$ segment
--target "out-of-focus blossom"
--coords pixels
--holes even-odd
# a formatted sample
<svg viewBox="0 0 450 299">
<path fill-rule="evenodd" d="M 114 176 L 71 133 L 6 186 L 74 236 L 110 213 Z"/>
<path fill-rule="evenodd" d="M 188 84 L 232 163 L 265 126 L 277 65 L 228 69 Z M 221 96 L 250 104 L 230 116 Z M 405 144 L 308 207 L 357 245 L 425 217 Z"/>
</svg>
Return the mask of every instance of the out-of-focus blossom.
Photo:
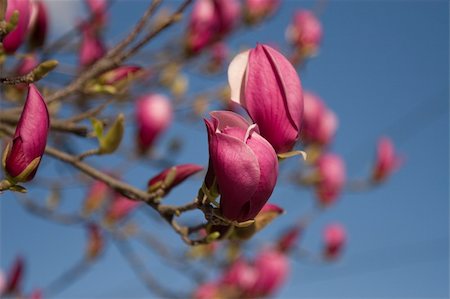
<svg viewBox="0 0 450 299">
<path fill-rule="evenodd" d="M 105 25 L 108 16 L 107 15 L 107 7 L 108 1 L 106 0 L 85 0 L 85 2 L 90 12 L 94 19 L 93 18 L 93 23 L 94 23 L 99 26 L 101 26 Z"/>
<path fill-rule="evenodd" d="M 180 184 L 185 180 L 194 174 L 202 170 L 204 167 L 194 164 L 183 164 L 168 168 L 163 171 L 149 180 L 148 185 L 149 191 L 153 191 L 159 189 L 164 190 L 165 194 L 169 193 L 171 189 Z"/>
<path fill-rule="evenodd" d="M 206 47 L 220 39 L 232 30 L 235 26 L 240 13 L 240 5 L 238 1 L 234 0 L 196 0 L 189 22 L 186 43 L 186 47 L 188 52 L 196 54 Z"/>
<path fill-rule="evenodd" d="M 253 24 L 257 23 L 261 21 L 268 16 L 274 13 L 280 4 L 280 0 L 246 0 L 244 9 L 245 13 L 245 21 L 249 24 Z"/>
<path fill-rule="evenodd" d="M 93 223 L 91 223 L 87 226 L 88 238 L 86 252 L 87 258 L 91 259 L 95 259 L 101 252 L 102 251 L 104 242 L 101 230 L 99 226 Z"/>
<path fill-rule="evenodd" d="M 109 224 L 113 224 L 121 220 L 126 217 L 134 210 L 138 207 L 141 202 L 139 201 L 132 200 L 122 195 L 117 194 L 109 207 L 106 212 L 106 222 Z"/>
<path fill-rule="evenodd" d="M 396 170 L 400 167 L 402 163 L 402 159 L 396 154 L 394 146 L 391 140 L 386 137 L 381 137 L 378 142 L 375 163 L 373 170 L 373 175 L 372 177 L 375 182 L 380 182 L 386 179 L 392 172 Z"/>
<path fill-rule="evenodd" d="M 6 283 L 6 279 L 4 274 L 0 269 L 0 295 L 3 294 L 4 288 L 5 290 Z"/>
<path fill-rule="evenodd" d="M 79 54 L 79 62 L 82 67 L 86 67 L 92 64 L 104 56 L 106 52 L 106 48 L 100 36 L 96 31 L 93 25 L 89 23 L 85 23 L 81 25 L 81 38 Z"/>
<path fill-rule="evenodd" d="M 98 210 L 106 200 L 109 193 L 109 188 L 104 182 L 100 181 L 95 181 L 90 187 L 87 195 L 84 201 L 83 210 L 83 214 L 85 215 L 89 215 L 94 212 Z"/>
<path fill-rule="evenodd" d="M 30 0 L 7 0 L 5 20 L 10 22 L 13 12 L 17 10 L 19 14 L 19 16 L 16 28 L 10 32 L 4 37 L 3 42 L 3 47 L 6 53 L 12 53 L 16 51 L 21 45 L 25 39 L 27 34 L 29 23 L 30 23 L 31 11 L 32 8 Z"/>
<path fill-rule="evenodd" d="M 36 289 L 29 295 L 28 299 L 41 299 L 43 298 L 42 291 L 41 289 Z"/>
<path fill-rule="evenodd" d="M 220 280 L 221 285 L 226 286 L 235 290 L 229 290 L 233 293 L 238 294 L 246 293 L 253 288 L 258 277 L 258 273 L 255 268 L 242 258 L 239 258 L 231 264 L 227 270 L 223 274 Z"/>
<path fill-rule="evenodd" d="M 220 298 L 219 293 L 220 295 L 220 286 L 218 283 L 214 282 L 209 282 L 199 285 L 198 288 L 194 291 L 193 298 L 196 299 L 213 299 Z"/>
<path fill-rule="evenodd" d="M 13 264 L 8 273 L 5 286 L 2 295 L 11 295 L 16 294 L 20 292 L 24 274 L 25 268 L 25 264 L 24 259 L 20 256 L 18 257 L 17 257 Z"/>
<path fill-rule="evenodd" d="M 140 150 L 144 152 L 153 145 L 156 139 L 168 128 L 172 121 L 173 113 L 171 102 L 167 97 L 161 94 L 149 94 L 139 98 L 136 103 L 136 107 L 137 135 L 137 139 Z"/>
<path fill-rule="evenodd" d="M 326 258 L 333 259 L 339 256 L 346 241 L 346 234 L 345 230 L 343 226 L 339 224 L 329 224 L 325 229 L 323 234 L 324 246 L 324 255 Z"/>
<path fill-rule="evenodd" d="M 332 142 L 338 126 L 338 120 L 334 112 L 329 109 L 318 96 L 310 92 L 304 92 L 304 114 L 302 132 L 302 141 L 307 144 L 313 144 L 321 146 L 326 146 Z"/>
<path fill-rule="evenodd" d="M 5 170 L 10 179 L 16 182 L 25 182 L 31 180 L 34 176 L 37 170 L 45 149 L 49 125 L 49 116 L 46 104 L 42 96 L 34 85 L 30 84 L 28 90 L 27 98 L 12 141 L 7 148 L 7 152 L 5 156 Z"/>
<path fill-rule="evenodd" d="M 208 65 L 208 69 L 213 72 L 221 69 L 225 62 L 228 58 L 229 54 L 229 50 L 227 45 L 223 42 L 216 42 L 211 48 L 211 57 Z"/>
<path fill-rule="evenodd" d="M 326 153 L 320 157 L 317 163 L 318 182 L 316 186 L 316 192 L 320 202 L 322 205 L 327 206 L 334 202 L 340 194 L 346 179 L 346 174 L 345 165 L 343 161 L 340 156 L 330 153 Z"/>
<path fill-rule="evenodd" d="M 288 253 L 291 249 L 293 249 L 301 235 L 303 231 L 303 227 L 300 225 L 294 225 L 286 230 L 281 236 L 278 240 L 277 245 L 278 250 L 284 253 Z"/>
<path fill-rule="evenodd" d="M 30 54 L 23 57 L 16 68 L 15 73 L 19 76 L 26 75 L 36 67 L 38 66 L 39 62 L 37 58 L 36 54 Z"/>
<path fill-rule="evenodd" d="M 270 142 L 277 153 L 283 153 L 291 150 L 298 138 L 302 120 L 303 110 L 303 99 L 301 83 L 296 71 L 289 61 L 281 53 L 266 45 L 257 44 L 257 48 L 238 54 L 230 64 L 228 71 L 228 79 L 231 90 L 231 99 L 245 107 L 250 116 L 258 126 L 262 136 Z"/>
<path fill-rule="evenodd" d="M 308 10 L 299 10 L 295 12 L 292 24 L 288 27 L 287 32 L 287 37 L 290 43 L 291 43 L 296 47 L 303 57 L 307 57 L 315 55 L 317 52 L 321 42 L 323 33 L 322 30 L 322 26 L 319 20 L 314 13 Z"/>
<path fill-rule="evenodd" d="M 210 187 L 211 178 L 215 176 L 218 189 L 221 195 L 220 208 L 222 215 L 229 220 L 243 222 L 254 218 L 263 207 L 270 196 L 275 186 L 278 174 L 278 163 L 276 153 L 270 144 L 258 132 L 256 125 L 251 125 L 238 114 L 227 111 L 211 111 L 212 120 L 205 120 L 208 134 L 210 161 L 207 177 L 205 180 L 207 187 Z"/>
<path fill-rule="evenodd" d="M 103 74 L 99 77 L 99 82 L 102 84 L 109 85 L 113 85 L 118 84 L 124 80 L 126 81 L 127 80 L 131 79 L 135 76 L 142 71 L 142 68 L 138 66 L 131 65 L 127 65 L 125 66 L 121 66 L 112 70 L 109 71 Z"/>
<path fill-rule="evenodd" d="M 41 47 L 44 45 L 47 35 L 49 24 L 49 19 L 46 5 L 43 0 L 38 0 L 33 2 L 32 9 L 32 19 L 30 22 L 29 34 L 28 39 L 30 45 L 32 49 Z"/>
<path fill-rule="evenodd" d="M 270 248 L 266 248 L 259 253 L 255 259 L 254 263 L 254 267 L 257 273 L 257 277 L 253 286 L 249 292 L 250 298 L 270 296 L 280 289 L 280 288 L 286 280 L 290 270 L 289 261 L 287 257 L 280 251 Z"/>
</svg>

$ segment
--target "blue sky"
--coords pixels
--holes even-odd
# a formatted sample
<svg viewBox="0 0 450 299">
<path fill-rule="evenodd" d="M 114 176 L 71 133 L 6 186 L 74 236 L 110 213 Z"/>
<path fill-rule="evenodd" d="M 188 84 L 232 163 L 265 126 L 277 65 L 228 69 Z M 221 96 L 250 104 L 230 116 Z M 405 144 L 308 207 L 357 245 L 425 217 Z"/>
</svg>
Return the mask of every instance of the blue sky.
<svg viewBox="0 0 450 299">
<path fill-rule="evenodd" d="M 337 204 L 318 217 L 306 231 L 301 245 L 312 251 L 320 251 L 320 233 L 327 222 L 342 222 L 348 230 L 349 242 L 341 260 L 331 265 L 316 264 L 310 261 L 293 259 L 290 279 L 278 294 L 277 298 L 351 298 L 448 297 L 449 233 L 449 72 L 448 47 L 449 9 L 447 1 L 400 1 L 328 1 L 320 17 L 324 28 L 324 40 L 319 54 L 300 73 L 303 87 L 320 95 L 339 117 L 339 129 L 332 150 L 343 156 L 347 163 L 348 177 L 357 178 L 369 174 L 377 138 L 382 135 L 390 136 L 401 153 L 407 158 L 404 166 L 385 184 L 369 192 L 344 194 Z M 28 261 L 26 289 L 45 286 L 79 259 L 84 249 L 85 232 L 79 227 L 67 227 L 50 223 L 25 212 L 15 197 L 5 193 L 0 201 L 1 215 L 1 267 L 6 269 L 19 251 Z M 148 297 L 148 293 L 120 256 L 116 248 L 111 247 L 89 273 L 59 296 L 66 298 L 95 297 L 103 298 Z M 229 39 L 232 46 L 254 46 L 256 42 L 280 44 L 281 50 L 287 50 L 283 32 L 290 21 L 295 8 L 311 8 L 315 2 L 283 1 L 277 15 L 264 25 L 236 35 Z M 314 201 L 312 191 L 281 183 L 270 200 L 285 208 L 288 212 L 255 238 L 259 240 L 271 239 L 298 216 L 308 213 Z M 193 162 L 207 165 L 206 135 L 201 120 L 193 124 L 175 123 L 160 143 L 160 150 L 173 136 L 185 136 L 185 152 L 172 159 L 179 163 Z M 118 2 L 112 7 L 111 19 L 117 23 L 109 30 L 108 44 L 113 44 L 144 8 L 147 1 Z M 160 277 L 166 286 L 185 288 L 189 286 L 188 282 L 168 271 L 163 262 L 146 253 L 146 266 Z M 143 161 L 129 169 L 123 176 L 141 187 L 158 170 Z M 192 75 L 190 83 L 193 93 L 227 82 L 224 74 L 207 79 Z M 193 179 L 171 194 L 168 200 L 191 199 L 201 181 Z M 176 247 L 184 244 L 163 225 L 146 220 L 144 214 L 138 213 L 135 219 L 147 224 L 147 229 L 165 230 L 165 237 Z M 69 210 L 76 208 L 84 195 L 83 188 L 67 190 L 62 209 Z M 39 175 L 54 176 L 61 171 L 47 156 Z M 30 196 L 37 201 L 44 201 L 45 193 L 39 188 L 30 187 Z M 103 166 L 114 158 L 91 160 Z M 157 39 L 148 49 L 156 49 L 164 39 Z M 169 32 L 169 37 L 182 32 L 180 27 Z M 146 252 L 137 246 L 139 253 Z"/>
</svg>

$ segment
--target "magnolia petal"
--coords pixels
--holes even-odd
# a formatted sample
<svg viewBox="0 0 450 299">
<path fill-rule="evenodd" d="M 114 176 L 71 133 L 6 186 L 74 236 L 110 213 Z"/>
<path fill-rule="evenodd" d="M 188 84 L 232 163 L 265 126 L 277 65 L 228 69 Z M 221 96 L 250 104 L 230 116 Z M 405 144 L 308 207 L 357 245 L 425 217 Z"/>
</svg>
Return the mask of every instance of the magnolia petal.
<svg viewBox="0 0 450 299">
<path fill-rule="evenodd" d="M 228 71 L 228 79 L 231 91 L 231 100 L 236 103 L 244 105 L 243 100 L 244 102 L 244 91 L 246 72 L 248 66 L 249 56 L 250 51 L 248 50 L 241 53 L 234 57 L 229 66 Z"/>
</svg>

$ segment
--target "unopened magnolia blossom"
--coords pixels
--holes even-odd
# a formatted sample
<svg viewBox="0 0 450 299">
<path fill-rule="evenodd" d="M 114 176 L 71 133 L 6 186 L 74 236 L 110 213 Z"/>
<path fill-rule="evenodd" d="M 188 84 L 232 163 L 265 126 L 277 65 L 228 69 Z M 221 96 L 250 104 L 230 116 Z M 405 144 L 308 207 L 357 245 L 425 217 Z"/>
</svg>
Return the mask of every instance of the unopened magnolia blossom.
<svg viewBox="0 0 450 299">
<path fill-rule="evenodd" d="M 386 137 L 382 137 L 378 142 L 375 163 L 373 171 L 373 181 L 379 182 L 384 180 L 394 171 L 399 168 L 403 160 L 396 154 L 394 146 L 391 140 Z"/>
<path fill-rule="evenodd" d="M 49 24 L 49 18 L 46 5 L 43 0 L 37 0 L 32 2 L 32 17 L 30 23 L 28 40 L 31 48 L 38 48 L 43 46 L 46 40 Z"/>
<path fill-rule="evenodd" d="M 139 206 L 143 202 L 132 200 L 120 194 L 116 194 L 112 202 L 108 208 L 106 212 L 106 219 L 107 223 L 112 224 L 116 223 L 126 217 Z"/>
<path fill-rule="evenodd" d="M 258 125 L 261 135 L 271 143 L 277 153 L 282 153 L 290 151 L 298 139 L 301 126 L 303 111 L 303 96 L 300 80 L 293 66 L 281 53 L 266 45 L 258 44 L 256 48 L 243 52 L 236 56 L 230 64 L 228 71 L 228 79 L 231 90 L 231 99 L 244 107 L 254 122 Z"/>
<path fill-rule="evenodd" d="M 161 94 L 148 94 L 143 96 L 142 96 L 137 100 L 135 108 L 137 127 L 137 138 L 139 149 L 143 152 L 150 148 L 159 136 L 168 128 L 172 121 L 173 115 L 173 109 L 170 100 L 165 96 Z"/>
<path fill-rule="evenodd" d="M 215 177 L 218 190 L 221 196 L 220 203 L 220 209 L 223 216 L 232 221 L 243 222 L 254 218 L 263 207 L 269 198 L 275 186 L 278 174 L 278 163 L 276 154 L 270 143 L 259 134 L 257 126 L 249 124 L 244 118 L 235 113 L 227 111 L 211 111 L 212 120 L 205 120 L 208 134 L 210 161 L 207 177 Z"/>
<path fill-rule="evenodd" d="M 96 29 L 92 23 L 83 23 L 81 26 L 81 39 L 79 53 L 79 62 L 82 67 L 86 67 L 92 64 L 105 55 L 106 51 L 106 47 L 103 42 L 100 35 L 96 31 Z"/>
<path fill-rule="evenodd" d="M 9 22 L 14 11 L 18 11 L 19 15 L 17 25 L 14 30 L 8 33 L 4 38 L 2 42 L 4 51 L 7 53 L 14 53 L 22 44 L 25 40 L 29 27 L 32 8 L 31 0 L 7 0 L 5 20 Z"/>
<path fill-rule="evenodd" d="M 12 141 L 6 150 L 5 161 L 5 170 L 10 179 L 17 182 L 23 182 L 31 180 L 34 176 L 38 168 L 41 159 L 44 153 L 47 140 L 49 125 L 49 116 L 46 104 L 42 96 L 32 83 L 28 89 L 28 93 L 25 104 L 14 134 Z M 30 173 L 23 173 L 26 169 Z"/>
<path fill-rule="evenodd" d="M 184 164 L 175 166 L 166 169 L 149 180 L 148 184 L 149 190 L 163 189 L 166 194 L 173 188 L 178 185 L 191 176 L 200 171 L 203 170 L 203 167 L 195 164 Z M 167 180 L 169 175 L 173 176 L 168 183 Z"/>
<path fill-rule="evenodd" d="M 318 182 L 316 186 L 316 192 L 319 200 L 322 205 L 327 206 L 334 202 L 340 194 L 346 179 L 346 174 L 345 165 L 341 157 L 335 154 L 327 153 L 322 155 L 317 162 L 317 166 Z"/>
<path fill-rule="evenodd" d="M 245 13 L 245 19 L 247 23 L 251 24 L 258 23 L 266 17 L 274 13 L 280 4 L 280 0 L 246 0 L 244 9 Z"/>
<path fill-rule="evenodd" d="M 329 224 L 325 229 L 323 234 L 324 246 L 324 255 L 326 258 L 333 259 L 339 256 L 344 245 L 346 241 L 346 233 L 344 227 L 341 225 L 336 223 L 334 224 Z"/>
<path fill-rule="evenodd" d="M 240 3 L 236 0 L 196 0 L 190 17 L 186 39 L 186 47 L 189 52 L 198 53 L 206 47 L 217 41 L 232 30 L 236 25 L 240 12 Z"/>
<path fill-rule="evenodd" d="M 287 37 L 290 42 L 295 46 L 302 55 L 306 57 L 311 56 L 316 54 L 320 45 L 322 38 L 323 33 L 322 30 L 322 26 L 316 15 L 312 11 L 306 10 L 299 10 L 295 12 L 292 23 L 287 30 Z"/>
</svg>

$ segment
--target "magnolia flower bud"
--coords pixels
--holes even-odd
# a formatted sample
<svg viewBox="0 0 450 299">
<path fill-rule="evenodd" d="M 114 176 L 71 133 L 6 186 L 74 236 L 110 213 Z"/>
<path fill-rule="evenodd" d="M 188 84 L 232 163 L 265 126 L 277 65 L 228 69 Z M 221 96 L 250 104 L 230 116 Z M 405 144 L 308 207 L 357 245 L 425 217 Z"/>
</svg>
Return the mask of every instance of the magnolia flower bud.
<svg viewBox="0 0 450 299">
<path fill-rule="evenodd" d="M 105 201 L 108 195 L 109 191 L 109 187 L 104 182 L 100 181 L 95 181 L 90 187 L 88 194 L 85 199 L 84 201 L 83 212 L 84 215 L 89 215 L 94 212 L 98 210 Z"/>
<path fill-rule="evenodd" d="M 294 225 L 286 230 L 281 236 L 278 240 L 277 245 L 278 250 L 282 252 L 286 253 L 293 249 L 299 238 L 300 238 L 303 231 L 303 227 L 300 225 Z"/>
<path fill-rule="evenodd" d="M 212 120 L 205 120 L 208 132 L 210 163 L 206 181 L 215 176 L 218 189 L 221 195 L 220 208 L 222 215 L 229 220 L 243 222 L 254 218 L 263 207 L 269 198 L 275 186 L 278 174 L 278 163 L 276 154 L 271 145 L 259 134 L 256 125 L 251 125 L 238 114 L 227 111 L 211 111 Z M 206 182 L 207 187 L 211 186 Z"/>
<path fill-rule="evenodd" d="M 316 186 L 316 192 L 321 204 L 327 206 L 334 202 L 340 194 L 346 179 L 346 174 L 345 165 L 343 161 L 340 156 L 333 154 L 328 153 L 321 156 L 317 162 L 317 171 L 319 176 L 319 180 Z"/>
<path fill-rule="evenodd" d="M 49 19 L 47 12 L 47 8 L 44 1 L 38 0 L 33 2 L 32 9 L 32 19 L 30 23 L 28 42 L 32 49 L 35 48 L 39 48 L 43 46 L 45 42 L 47 36 Z"/>
<path fill-rule="evenodd" d="M 131 65 L 127 65 L 129 66 L 121 66 L 107 72 L 103 74 L 99 77 L 99 83 L 102 84 L 109 85 L 113 85 L 121 83 L 122 81 L 126 81 L 133 78 L 135 76 L 140 72 L 142 71 L 142 67 Z"/>
<path fill-rule="evenodd" d="M 383 137 L 379 139 L 377 147 L 377 152 L 374 166 L 373 171 L 372 179 L 376 182 L 380 182 L 384 180 L 394 171 L 400 167 L 402 163 L 402 159 L 395 153 L 395 149 L 393 144 L 391 140 L 387 137 Z"/>
<path fill-rule="evenodd" d="M 257 279 L 258 272 L 246 261 L 242 258 L 239 258 L 230 265 L 228 269 L 222 274 L 220 281 L 221 284 L 233 289 L 238 294 L 244 294 L 248 292 L 254 285 Z"/>
<path fill-rule="evenodd" d="M 218 283 L 214 282 L 209 282 L 199 285 L 198 287 L 194 292 L 192 296 L 195 299 L 211 299 L 215 298 L 219 299 L 220 290 L 220 286 Z"/>
<path fill-rule="evenodd" d="M 30 54 L 23 57 L 16 68 L 15 73 L 19 76 L 26 75 L 39 65 L 39 62 L 36 55 L 34 54 Z M 22 85 L 26 86 L 25 84 Z"/>
<path fill-rule="evenodd" d="M 92 64 L 104 56 L 106 52 L 106 48 L 103 43 L 99 35 L 96 31 L 93 24 L 87 23 L 81 24 L 81 36 L 82 34 L 79 52 L 79 62 L 82 67 L 86 67 Z"/>
<path fill-rule="evenodd" d="M 108 224 L 112 224 L 116 223 L 129 215 L 133 211 L 138 207 L 141 202 L 132 200 L 120 194 L 116 194 L 116 196 L 106 212 L 106 221 Z"/>
<path fill-rule="evenodd" d="M 249 298 L 264 297 L 273 294 L 280 288 L 287 278 L 290 269 L 288 258 L 283 253 L 271 248 L 267 248 L 260 252 L 255 259 L 254 263 L 254 267 L 257 273 L 257 278 L 249 293 Z"/>
<path fill-rule="evenodd" d="M 269 46 L 258 44 L 256 48 L 237 55 L 230 64 L 228 71 L 228 79 L 231 90 L 231 99 L 245 107 L 251 118 L 258 126 L 262 136 L 270 142 L 278 154 L 290 151 L 298 139 L 303 112 L 303 99 L 301 83 L 295 69 L 283 55 Z"/>
<path fill-rule="evenodd" d="M 202 170 L 204 168 L 195 164 L 182 164 L 184 165 L 179 165 L 168 168 L 163 171 L 149 180 L 148 184 L 149 192 L 154 191 L 160 189 L 164 190 L 165 194 L 169 193 L 171 189 L 180 184 L 185 180 L 194 174 Z"/>
<path fill-rule="evenodd" d="M 172 106 L 169 99 L 163 95 L 159 94 L 149 94 L 139 98 L 136 104 L 136 117 L 138 133 L 137 134 L 139 147 L 142 152 L 145 152 L 148 148 L 152 146 L 155 141 L 168 127 L 171 124 L 173 116 Z"/>
<path fill-rule="evenodd" d="M 95 259 L 101 252 L 103 248 L 103 238 L 101 230 L 99 226 L 93 223 L 91 223 L 87 226 L 88 238 L 88 239 L 86 251 L 86 255 L 88 259 Z"/>
<path fill-rule="evenodd" d="M 105 25 L 105 24 L 107 20 L 107 0 L 85 0 L 85 2 L 93 18 L 93 21 L 96 25 L 101 26 Z"/>
<path fill-rule="evenodd" d="M 346 241 L 346 233 L 344 227 L 339 224 L 329 224 L 325 229 L 323 234 L 324 248 L 324 256 L 329 259 L 334 259 L 338 257 L 341 252 L 344 245 Z"/>
<path fill-rule="evenodd" d="M 244 9 L 245 13 L 245 21 L 249 24 L 253 24 L 257 23 L 261 21 L 266 17 L 274 13 L 274 12 L 278 7 L 280 3 L 280 0 L 246 0 Z"/>
<path fill-rule="evenodd" d="M 6 16 L 5 17 L 6 21 L 11 21 L 11 16 L 13 15 L 14 11 L 18 11 L 18 20 L 17 25 L 14 30 L 13 30 L 6 35 L 3 40 L 3 47 L 6 53 L 12 53 L 16 51 L 21 45 L 25 39 L 30 21 L 31 11 L 31 4 L 30 0 L 7 0 Z"/>
<path fill-rule="evenodd" d="M 294 15 L 292 24 L 288 27 L 287 32 L 287 37 L 290 43 L 292 43 L 304 57 L 312 56 L 317 53 L 323 35 L 321 23 L 320 22 L 313 12 L 306 10 L 298 10 Z"/>
<path fill-rule="evenodd" d="M 20 292 L 23 279 L 23 278 L 25 267 L 24 259 L 20 256 L 18 257 L 17 257 L 9 272 L 8 273 L 6 284 L 3 293 L 0 295 L 11 295 Z"/>
<path fill-rule="evenodd" d="M 231 31 L 236 24 L 240 13 L 240 5 L 238 1 L 234 0 L 196 0 L 190 17 L 186 41 L 186 49 L 192 53 L 198 53 L 207 46 L 218 40 Z"/>
<path fill-rule="evenodd" d="M 6 172 L 10 179 L 15 182 L 25 182 L 30 180 L 34 177 L 45 149 L 49 125 L 49 116 L 46 104 L 43 98 L 35 86 L 31 84 L 28 89 L 28 95 L 12 141 L 5 150 L 3 163 Z"/>
</svg>

